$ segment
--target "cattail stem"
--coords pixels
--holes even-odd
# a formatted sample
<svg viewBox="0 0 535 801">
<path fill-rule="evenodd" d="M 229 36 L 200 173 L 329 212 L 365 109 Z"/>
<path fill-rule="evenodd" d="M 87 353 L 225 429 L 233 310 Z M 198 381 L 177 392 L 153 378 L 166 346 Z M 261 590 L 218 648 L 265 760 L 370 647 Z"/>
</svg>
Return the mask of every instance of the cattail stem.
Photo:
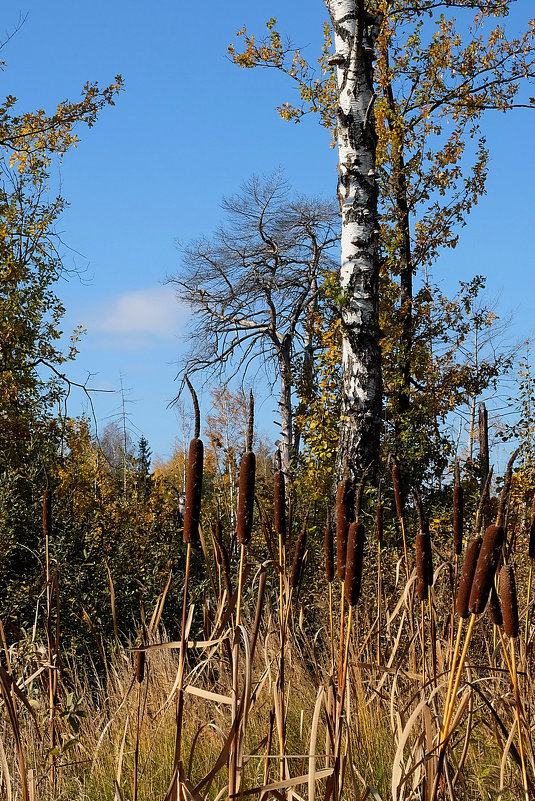
<svg viewBox="0 0 535 801">
<path fill-rule="evenodd" d="M 238 590 L 236 612 L 236 626 L 241 625 L 241 607 L 243 587 L 244 564 L 245 558 L 245 545 L 240 545 L 240 559 L 238 581 Z"/>
<path fill-rule="evenodd" d="M 181 627 L 181 645 L 179 659 L 179 665 L 177 695 L 176 732 L 174 762 L 174 766 L 175 784 L 173 788 L 171 798 L 174 799 L 179 799 L 181 795 L 180 787 L 181 783 L 180 773 L 181 765 L 182 730 L 183 720 L 184 694 L 183 686 L 184 684 L 184 673 L 186 646 L 186 631 L 188 590 L 191 558 L 191 542 L 187 542 L 183 603 Z"/>
<path fill-rule="evenodd" d="M 499 626 L 495 626 L 495 631 L 497 628 L 500 639 L 504 656 L 511 679 L 514 685 L 513 670 L 511 662 L 508 653 L 507 648 L 503 634 L 501 629 Z"/>
<path fill-rule="evenodd" d="M 342 720 L 347 680 L 348 658 L 352 624 L 353 610 L 353 606 L 349 605 L 349 610 L 347 624 L 347 631 L 341 641 L 340 656 L 341 658 L 338 687 L 338 703 L 336 711 L 334 738 L 334 751 L 333 755 L 334 759 L 335 771 L 339 771 L 340 761 L 340 753 L 342 733 Z M 340 787 L 338 786 L 339 778 L 338 773 L 335 778 L 334 797 L 338 799 Z M 344 602 L 344 596 L 342 593 L 342 606 Z"/>
<path fill-rule="evenodd" d="M 422 688 L 424 688 L 426 681 L 425 658 L 426 654 L 425 625 L 425 601 L 421 601 L 421 636 L 422 658 Z"/>
<path fill-rule="evenodd" d="M 452 690 L 449 708 L 445 712 L 443 731 L 439 748 L 443 747 L 449 732 L 449 727 L 455 704 L 455 699 L 464 667 L 465 662 L 476 619 L 476 615 L 472 613 L 460 659 L 457 673 Z"/>
<path fill-rule="evenodd" d="M 381 644 L 382 622 L 382 574 L 381 551 L 381 542 L 378 542 L 378 567 L 377 571 L 378 575 L 377 580 L 377 599 L 378 619 L 377 642 L 377 661 L 378 665 L 381 665 Z"/>
<path fill-rule="evenodd" d="M 330 633 L 330 642 L 331 664 L 331 675 L 334 676 L 334 630 L 333 607 L 333 601 L 332 582 L 328 583 L 329 601 L 329 611 Z"/>
<path fill-rule="evenodd" d="M 432 667 L 433 673 L 433 687 L 436 687 L 437 681 L 437 661 L 436 648 L 435 625 L 434 611 L 432 597 L 431 588 L 429 591 L 428 603 L 429 621 L 429 627 L 431 646 Z"/>
<path fill-rule="evenodd" d="M 511 638 L 510 644 L 511 654 L 511 662 L 513 686 L 515 701 L 515 710 L 518 730 L 519 748 L 521 763 L 525 801 L 530 801 L 529 796 L 527 776 L 523 742 L 520 708 L 520 700 L 518 686 L 518 676 L 517 671 L 514 638 Z"/>
<path fill-rule="evenodd" d="M 279 563 L 280 567 L 279 580 L 279 606 L 280 628 L 280 657 L 279 680 L 279 693 L 281 713 L 281 726 L 282 730 L 279 735 L 280 756 L 279 769 L 279 776 L 281 781 L 284 781 L 285 771 L 285 761 L 284 757 L 285 747 L 285 699 L 284 695 L 285 687 L 285 666 L 286 632 L 287 618 L 284 606 L 284 594 L 286 574 L 285 567 L 285 550 L 282 529 L 279 533 Z M 291 605 L 291 590 L 288 600 L 288 612 Z"/>
<path fill-rule="evenodd" d="M 238 706 L 238 672 L 239 650 L 238 638 L 236 629 L 241 623 L 241 606 L 243 587 L 243 582 L 245 555 L 245 544 L 240 544 L 240 558 L 238 580 L 236 615 L 234 631 L 234 640 L 232 652 L 232 688 L 231 725 L 235 728 L 232 745 L 229 755 L 229 796 L 234 796 L 236 791 L 237 777 L 237 766 L 239 733 L 236 725 Z"/>
<path fill-rule="evenodd" d="M 462 616 L 459 621 L 455 646 L 452 657 L 449 670 L 449 677 L 447 693 L 444 711 L 445 716 L 449 707 L 455 672 L 460 645 L 464 620 L 463 620 Z M 442 726 L 442 731 L 444 731 L 444 720 Z"/>
<path fill-rule="evenodd" d="M 340 611 L 340 626 L 339 649 L 338 676 L 338 692 L 340 695 L 343 666 L 344 640 L 345 626 L 345 600 L 344 585 L 342 582 L 341 588 Z"/>
<path fill-rule="evenodd" d="M 409 566 L 407 544 L 405 528 L 404 519 L 405 518 L 401 517 L 400 522 L 402 532 L 404 555 L 405 566 L 407 581 L 409 581 Z"/>
<path fill-rule="evenodd" d="M 532 572 L 533 566 L 531 560 L 530 562 L 529 573 L 528 577 L 527 600 L 525 626 L 524 638 L 526 650 L 527 650 L 528 638 L 529 617 L 530 605 L 530 601 L 532 581 Z"/>
</svg>

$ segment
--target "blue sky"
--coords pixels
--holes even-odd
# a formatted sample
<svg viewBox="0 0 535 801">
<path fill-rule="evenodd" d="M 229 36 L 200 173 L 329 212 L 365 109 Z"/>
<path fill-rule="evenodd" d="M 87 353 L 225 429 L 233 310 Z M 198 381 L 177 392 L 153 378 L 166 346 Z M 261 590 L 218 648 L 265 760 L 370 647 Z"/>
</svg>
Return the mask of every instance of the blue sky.
<svg viewBox="0 0 535 801">
<path fill-rule="evenodd" d="M 220 220 L 220 195 L 235 192 L 252 173 L 267 173 L 281 165 L 297 192 L 330 195 L 336 189 L 335 152 L 329 148 L 329 135 L 311 118 L 296 126 L 280 121 L 274 107 L 293 95 L 284 78 L 270 71 L 242 71 L 230 63 L 226 54 L 228 44 L 242 24 L 258 32 L 271 15 L 312 57 L 318 50 L 324 13 L 322 0 L 269 1 L 195 4 L 164 0 L 151 6 L 137 0 L 90 3 L 4 0 L 1 35 L 12 31 L 21 13 L 26 19 L 20 30 L 4 49 L 3 93 L 17 95 L 23 108 L 52 107 L 59 99 L 75 98 L 87 79 L 105 83 L 121 72 L 126 86 L 113 109 L 106 109 L 93 129 L 81 132 L 82 142 L 63 162 L 58 178 L 70 206 L 60 223 L 67 266 L 81 269 L 84 276 L 61 283 L 60 292 L 67 309 L 66 330 L 82 323 L 88 329 L 71 376 L 78 381 L 93 373 L 92 385 L 117 390 L 122 372 L 135 438 L 143 431 L 156 455 L 169 456 L 180 427 L 177 414 L 166 406 L 176 391 L 175 376 L 187 314 L 174 300 L 172 290 L 160 282 L 178 266 L 175 242 L 210 232 Z M 492 157 L 487 196 L 473 214 L 456 250 L 446 254 L 435 268 L 447 291 L 453 291 L 456 281 L 480 272 L 487 275 L 490 294 L 501 294 L 500 309 L 514 311 L 514 336 L 524 339 L 533 330 L 533 227 L 535 219 L 533 137 L 535 118 L 527 110 L 508 117 L 499 114 L 486 120 Z M 119 406 L 117 395 L 99 395 L 94 401 L 102 426 Z M 274 420 L 276 400 L 258 398 L 262 421 Z M 82 397 L 72 399 L 72 414 L 84 407 Z M 530 8 L 530 0 L 520 0 L 518 16 Z"/>
</svg>

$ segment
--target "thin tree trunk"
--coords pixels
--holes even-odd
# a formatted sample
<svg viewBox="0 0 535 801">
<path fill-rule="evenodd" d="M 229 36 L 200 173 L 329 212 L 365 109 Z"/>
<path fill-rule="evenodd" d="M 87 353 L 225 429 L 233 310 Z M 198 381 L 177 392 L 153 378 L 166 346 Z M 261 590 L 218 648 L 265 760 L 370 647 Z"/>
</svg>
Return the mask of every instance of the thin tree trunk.
<svg viewBox="0 0 535 801">
<path fill-rule="evenodd" d="M 373 107 L 374 101 L 372 54 L 376 34 L 371 17 L 364 10 L 364 0 L 325 0 L 331 19 L 335 39 L 338 89 L 337 128 L 339 163 L 338 195 L 342 214 L 340 283 L 345 296 L 341 306 L 342 328 L 342 403 L 338 471 L 341 476 L 346 462 L 352 475 L 356 478 L 369 463 L 376 465 L 378 458 L 382 400 L 381 358 L 378 310 L 379 275 L 377 247 L 378 223 L 375 165 L 376 138 Z"/>
<path fill-rule="evenodd" d="M 389 123 L 393 138 L 397 144 L 394 155 L 392 173 L 396 211 L 396 224 L 398 235 L 400 287 L 400 309 L 401 329 L 399 349 L 400 386 L 398 396 L 398 412 L 397 429 L 403 424 L 403 417 L 410 409 L 411 370 L 413 333 L 413 270 L 410 231 L 410 220 L 403 148 L 403 135 L 397 124 L 397 113 L 391 83 L 388 83 L 386 91 L 390 114 Z"/>
<path fill-rule="evenodd" d="M 280 375 L 280 385 L 281 389 L 280 396 L 281 430 L 281 442 L 280 446 L 281 458 L 281 467 L 288 487 L 291 477 L 291 462 L 293 447 L 293 424 L 292 401 L 291 356 L 289 347 L 283 341 L 279 355 Z"/>
</svg>

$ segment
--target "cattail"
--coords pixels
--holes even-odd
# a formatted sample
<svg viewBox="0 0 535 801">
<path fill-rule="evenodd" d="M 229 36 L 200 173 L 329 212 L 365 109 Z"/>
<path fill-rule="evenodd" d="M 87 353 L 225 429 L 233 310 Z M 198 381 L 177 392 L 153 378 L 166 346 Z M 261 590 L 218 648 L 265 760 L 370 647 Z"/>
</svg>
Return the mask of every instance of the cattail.
<svg viewBox="0 0 535 801">
<path fill-rule="evenodd" d="M 279 469 L 274 475 L 274 525 L 276 534 L 280 537 L 283 546 L 286 541 L 286 508 L 285 485 L 285 478 L 283 472 Z"/>
<path fill-rule="evenodd" d="M 51 503 L 52 499 L 50 489 L 45 489 L 43 494 L 42 517 L 42 521 L 43 533 L 45 537 L 50 537 L 51 534 L 52 522 Z"/>
<path fill-rule="evenodd" d="M 477 563 L 469 599 L 469 608 L 471 613 L 478 614 L 484 611 L 496 571 L 504 539 L 504 530 L 501 526 L 491 525 L 486 530 Z"/>
<path fill-rule="evenodd" d="M 290 581 L 291 588 L 295 589 L 299 582 L 303 569 L 303 563 L 306 545 L 308 522 L 308 513 L 307 515 L 296 543 Z"/>
<path fill-rule="evenodd" d="M 329 584 L 334 580 L 334 551 L 333 534 L 329 512 L 327 509 L 327 515 L 325 531 L 325 563 L 326 579 Z"/>
<path fill-rule="evenodd" d="M 514 638 L 518 637 L 519 631 L 519 622 L 517 596 L 513 569 L 511 565 L 507 564 L 502 566 L 500 573 L 500 597 L 503 616 L 503 623 L 505 632 L 509 637 Z"/>
<path fill-rule="evenodd" d="M 532 503 L 531 518 L 530 526 L 529 543 L 528 553 L 530 559 L 535 560 L 535 494 L 534 494 Z"/>
<path fill-rule="evenodd" d="M 345 479 L 338 483 L 336 502 L 336 536 L 337 558 L 337 569 L 340 581 L 344 582 L 345 573 L 348 531 L 354 508 L 354 491 L 352 483 L 350 479 Z"/>
<path fill-rule="evenodd" d="M 487 610 L 490 618 L 493 624 L 500 627 L 503 626 L 503 616 L 499 598 L 496 589 L 495 585 L 493 582 L 491 589 Z"/>
<path fill-rule="evenodd" d="M 431 541 L 428 522 L 425 516 L 422 502 L 418 492 L 414 489 L 413 493 L 419 526 L 419 532 L 416 537 L 415 545 L 416 555 L 417 576 L 420 583 L 425 583 L 428 587 L 432 586 L 434 578 L 433 574 L 432 553 Z"/>
<path fill-rule="evenodd" d="M 454 552 L 456 555 L 460 555 L 462 551 L 463 529 L 464 503 L 464 497 L 463 488 L 460 484 L 453 487 L 453 536 Z"/>
<path fill-rule="evenodd" d="M 355 521 L 349 526 L 347 542 L 347 550 L 345 568 L 344 593 L 347 603 L 351 606 L 356 606 L 360 595 L 365 535 L 364 527 L 362 523 Z"/>
<path fill-rule="evenodd" d="M 256 459 L 254 452 L 248 451 L 243 454 L 240 465 L 239 484 L 239 493 L 237 523 L 237 535 L 240 546 L 248 545 L 251 537 L 253 520 L 255 487 L 255 481 Z"/>
<path fill-rule="evenodd" d="M 417 585 L 417 593 L 419 601 L 423 602 L 423 601 L 427 600 L 428 596 L 428 585 L 424 581 L 418 580 Z"/>
<path fill-rule="evenodd" d="M 456 602 L 456 611 L 460 618 L 466 619 L 469 615 L 469 603 L 471 591 L 479 555 L 483 541 L 481 537 L 477 536 L 470 541 L 466 549 L 463 566 L 460 578 Z"/>
<path fill-rule="evenodd" d="M 246 546 L 250 541 L 252 531 L 254 507 L 255 487 L 256 457 L 252 450 L 254 425 L 254 397 L 251 390 L 249 402 L 249 418 L 246 442 L 246 450 L 242 457 L 240 465 L 238 509 L 237 520 L 237 535 L 240 546 Z"/>
<path fill-rule="evenodd" d="M 190 441 L 186 474 L 186 491 L 184 517 L 183 536 L 184 543 L 196 546 L 200 543 L 199 533 L 202 489 L 204 447 L 200 435 L 200 411 L 197 396 L 187 376 L 184 377 L 192 396 L 195 418 L 194 438 Z"/>
<path fill-rule="evenodd" d="M 202 440 L 195 436 L 190 442 L 186 475 L 186 491 L 184 517 L 183 539 L 186 544 L 198 545 L 200 541 L 199 534 L 203 472 L 203 462 L 204 448 Z"/>
<path fill-rule="evenodd" d="M 144 679 L 145 673 L 145 651 L 138 651 L 136 655 L 136 679 L 138 683 L 142 683 Z"/>
<path fill-rule="evenodd" d="M 398 518 L 402 519 L 404 515 L 404 502 L 400 470 L 396 462 L 394 462 L 392 469 L 392 480 L 396 510 Z"/>
<path fill-rule="evenodd" d="M 433 570 L 431 540 L 430 534 L 426 523 L 424 523 L 424 529 L 417 534 L 415 543 L 416 557 L 416 564 L 417 574 L 419 582 L 424 583 L 427 587 L 432 586 L 434 577 Z"/>
</svg>

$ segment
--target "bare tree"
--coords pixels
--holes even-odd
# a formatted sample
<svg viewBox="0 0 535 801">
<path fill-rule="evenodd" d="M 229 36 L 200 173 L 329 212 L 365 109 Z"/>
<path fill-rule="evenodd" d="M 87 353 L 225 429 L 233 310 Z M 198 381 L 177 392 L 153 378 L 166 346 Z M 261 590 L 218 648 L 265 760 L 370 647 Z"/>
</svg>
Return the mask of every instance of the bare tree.
<svg viewBox="0 0 535 801">
<path fill-rule="evenodd" d="M 254 177 L 245 183 L 240 193 L 223 200 L 222 205 L 226 219 L 211 238 L 202 238 L 180 249 L 182 260 L 181 270 L 169 280 L 176 285 L 178 298 L 189 305 L 193 313 L 189 335 L 193 348 L 183 366 L 184 372 L 206 371 L 231 377 L 241 371 L 244 378 L 253 362 L 262 360 L 273 380 L 280 382 L 281 448 L 284 473 L 289 476 L 294 443 L 292 398 L 297 363 L 307 352 L 306 320 L 315 308 L 324 270 L 333 268 L 329 251 L 339 239 L 340 214 L 336 205 L 319 199 L 294 198 L 281 175 L 277 173 L 264 180 Z"/>
</svg>

